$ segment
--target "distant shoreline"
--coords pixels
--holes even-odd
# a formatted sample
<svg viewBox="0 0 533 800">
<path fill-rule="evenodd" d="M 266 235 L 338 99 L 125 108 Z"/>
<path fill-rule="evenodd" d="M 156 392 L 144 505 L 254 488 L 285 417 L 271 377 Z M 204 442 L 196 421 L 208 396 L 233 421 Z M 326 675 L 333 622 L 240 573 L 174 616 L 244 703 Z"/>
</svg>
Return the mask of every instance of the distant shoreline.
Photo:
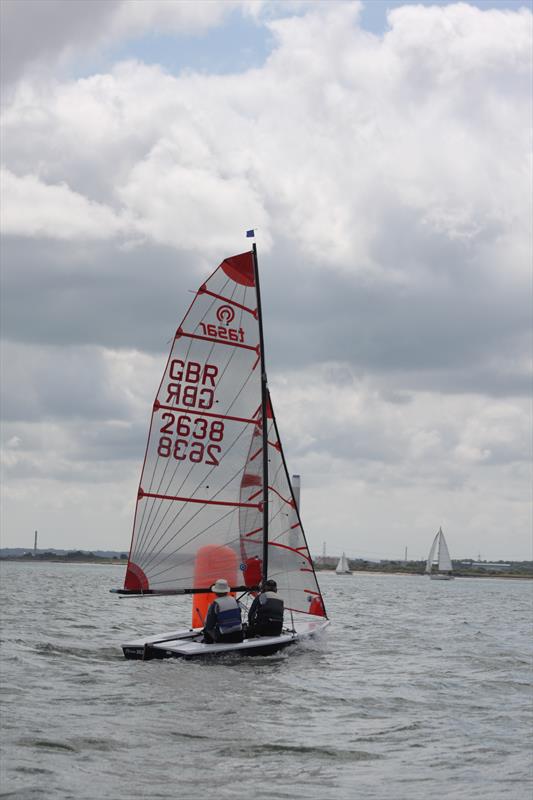
<svg viewBox="0 0 533 800">
<path fill-rule="evenodd" d="M 39 563 L 56 563 L 64 565 L 78 564 L 88 564 L 125 566 L 128 562 L 128 558 L 89 556 L 85 557 L 77 556 L 59 556 L 49 557 L 39 556 L 35 557 L 21 556 L 0 556 L 0 562 L 28 563 L 32 564 Z M 458 571 L 453 573 L 456 579 L 467 578 L 497 578 L 509 580 L 533 580 L 533 571 L 520 574 L 494 571 L 485 573 L 481 572 Z M 352 575 L 370 575 L 374 574 L 385 575 L 426 577 L 424 572 L 413 570 L 381 569 L 372 568 L 352 570 Z M 315 568 L 318 573 L 335 574 L 335 569 Z M 339 579 L 345 579 L 351 577 L 339 575 Z"/>
</svg>

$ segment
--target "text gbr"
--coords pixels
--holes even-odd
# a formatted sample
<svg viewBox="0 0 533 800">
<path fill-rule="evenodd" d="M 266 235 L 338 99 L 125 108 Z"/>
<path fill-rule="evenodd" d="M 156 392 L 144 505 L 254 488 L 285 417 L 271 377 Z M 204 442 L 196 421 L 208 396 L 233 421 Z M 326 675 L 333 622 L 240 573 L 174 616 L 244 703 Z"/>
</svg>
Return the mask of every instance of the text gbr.
<svg viewBox="0 0 533 800">
<path fill-rule="evenodd" d="M 161 417 L 160 436 L 157 452 L 160 457 L 167 458 L 172 457 L 178 461 L 188 460 L 194 463 L 204 463 L 211 466 L 218 466 L 221 449 L 220 444 L 224 436 L 224 424 L 222 420 L 209 420 L 202 416 L 196 416 L 192 413 L 182 414 L 165 410 Z M 173 359 L 169 366 L 166 403 L 191 409 L 209 410 L 213 406 L 216 381 L 219 369 L 216 365 Z"/>
</svg>

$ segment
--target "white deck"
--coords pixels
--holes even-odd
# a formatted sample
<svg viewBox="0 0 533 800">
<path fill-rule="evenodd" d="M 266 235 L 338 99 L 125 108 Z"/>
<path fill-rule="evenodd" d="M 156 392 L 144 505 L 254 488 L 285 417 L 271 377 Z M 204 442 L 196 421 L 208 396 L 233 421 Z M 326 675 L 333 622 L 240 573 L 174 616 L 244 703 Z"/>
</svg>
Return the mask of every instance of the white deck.
<svg viewBox="0 0 533 800">
<path fill-rule="evenodd" d="M 313 636 L 326 628 L 329 624 L 329 620 L 319 618 L 315 620 L 295 623 L 295 631 L 284 631 L 280 636 L 266 637 L 255 637 L 239 643 L 222 643 L 206 644 L 201 641 L 202 635 L 202 629 L 185 629 L 164 632 L 151 636 L 128 641 L 122 644 L 122 648 L 141 650 L 148 645 L 154 649 L 162 651 L 162 654 L 189 657 L 226 654 L 235 652 L 237 653 L 272 647 L 281 649 L 298 641 Z"/>
</svg>

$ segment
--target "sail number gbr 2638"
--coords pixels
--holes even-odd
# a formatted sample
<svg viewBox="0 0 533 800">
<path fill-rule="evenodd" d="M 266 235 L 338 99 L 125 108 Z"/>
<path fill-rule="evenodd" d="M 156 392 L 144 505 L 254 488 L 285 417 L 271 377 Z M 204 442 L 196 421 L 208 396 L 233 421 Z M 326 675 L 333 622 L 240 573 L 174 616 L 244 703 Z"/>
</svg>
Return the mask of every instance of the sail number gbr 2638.
<svg viewBox="0 0 533 800">
<path fill-rule="evenodd" d="M 188 460 L 194 463 L 202 463 L 213 466 L 218 466 L 219 462 L 218 457 L 221 452 L 221 447 L 217 443 L 222 442 L 224 434 L 224 423 L 220 420 L 207 420 L 203 417 L 196 417 L 184 414 L 176 415 L 171 412 L 164 412 L 161 417 L 164 423 L 160 429 L 161 436 L 158 445 L 157 452 L 160 457 L 167 458 L 172 457 L 178 461 Z M 178 438 L 174 439 L 175 434 Z"/>
</svg>

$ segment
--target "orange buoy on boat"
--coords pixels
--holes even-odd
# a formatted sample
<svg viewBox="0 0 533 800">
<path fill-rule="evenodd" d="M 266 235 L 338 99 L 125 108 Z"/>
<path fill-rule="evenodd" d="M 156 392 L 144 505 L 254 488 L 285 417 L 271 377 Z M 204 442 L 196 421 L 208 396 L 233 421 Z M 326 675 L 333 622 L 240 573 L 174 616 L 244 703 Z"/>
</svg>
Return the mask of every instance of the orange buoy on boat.
<svg viewBox="0 0 533 800">
<path fill-rule="evenodd" d="M 199 588 L 210 587 L 219 577 L 227 580 L 229 584 L 234 586 L 238 585 L 238 558 L 235 552 L 229 547 L 217 545 L 206 545 L 199 549 L 196 555 L 195 564 L 193 588 Z M 203 627 L 206 614 L 210 604 L 217 596 L 211 592 L 192 594 L 192 628 Z"/>
</svg>

